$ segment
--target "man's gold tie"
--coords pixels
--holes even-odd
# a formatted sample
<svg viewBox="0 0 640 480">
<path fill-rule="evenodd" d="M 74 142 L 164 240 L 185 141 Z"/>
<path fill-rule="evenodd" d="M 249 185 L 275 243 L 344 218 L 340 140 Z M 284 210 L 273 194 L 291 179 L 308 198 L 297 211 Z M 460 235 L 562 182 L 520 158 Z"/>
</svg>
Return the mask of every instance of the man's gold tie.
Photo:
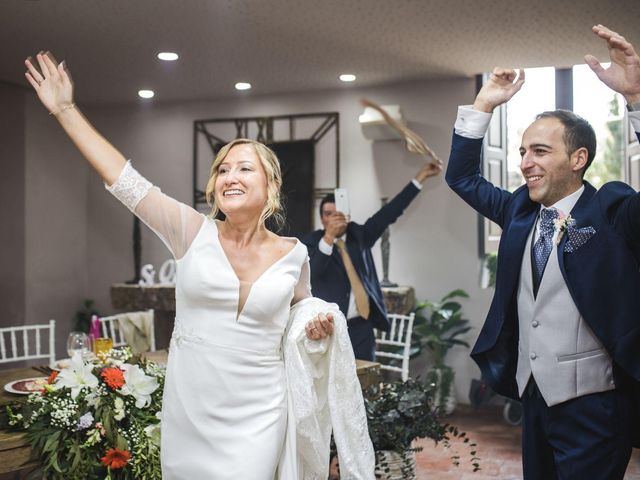
<svg viewBox="0 0 640 480">
<path fill-rule="evenodd" d="M 358 314 L 364 319 L 368 319 L 370 312 L 369 298 L 364 287 L 362 282 L 357 273 L 347 250 L 345 242 L 341 239 L 337 239 L 335 242 L 341 255 L 354 297 Z"/>
</svg>

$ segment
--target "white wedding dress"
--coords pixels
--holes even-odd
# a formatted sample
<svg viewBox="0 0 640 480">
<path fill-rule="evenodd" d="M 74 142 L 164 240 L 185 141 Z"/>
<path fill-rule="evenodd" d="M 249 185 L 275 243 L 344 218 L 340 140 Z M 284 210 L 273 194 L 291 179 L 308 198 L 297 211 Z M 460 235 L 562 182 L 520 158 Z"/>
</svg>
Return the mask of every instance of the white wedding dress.
<svg viewBox="0 0 640 480">
<path fill-rule="evenodd" d="M 292 304 L 311 296 L 309 281 L 309 265 L 306 247 L 297 240 L 291 239 L 292 249 L 273 264 L 251 285 L 241 285 L 219 241 L 217 222 L 168 197 L 142 177 L 127 163 L 118 180 L 107 189 L 118 198 L 162 239 L 177 260 L 176 315 L 170 349 L 164 390 L 161 433 L 161 452 L 163 479 L 268 480 L 292 480 L 321 477 L 302 472 L 301 461 L 295 459 L 295 421 L 288 412 L 294 403 L 288 395 L 287 378 L 282 350 Z M 357 434 L 357 452 L 366 452 L 367 472 L 372 454 L 365 423 Z M 318 429 L 310 434 L 321 439 Z M 369 473 L 352 477 L 368 478 Z M 320 458 L 324 458 L 324 450 L 320 449 Z"/>
</svg>

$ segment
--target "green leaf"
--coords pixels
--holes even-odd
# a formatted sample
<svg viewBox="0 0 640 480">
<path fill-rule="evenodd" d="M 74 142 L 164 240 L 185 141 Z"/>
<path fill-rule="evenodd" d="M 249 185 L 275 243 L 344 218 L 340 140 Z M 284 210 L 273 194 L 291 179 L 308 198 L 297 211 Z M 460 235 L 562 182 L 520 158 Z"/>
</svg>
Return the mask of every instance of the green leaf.
<svg viewBox="0 0 640 480">
<path fill-rule="evenodd" d="M 457 289 L 452 291 L 443 297 L 442 301 L 444 301 L 448 299 L 456 297 L 469 298 L 468 294 L 465 290 L 461 289 Z"/>
<path fill-rule="evenodd" d="M 456 345 L 468 347 L 471 346 L 466 341 L 455 339 L 453 339 L 449 341 L 451 345 Z"/>
<path fill-rule="evenodd" d="M 54 452 L 58 450 L 58 443 L 60 436 L 61 432 L 60 431 L 56 431 L 55 433 L 49 435 L 44 445 L 44 448 L 42 449 L 43 453 L 50 452 Z"/>
<path fill-rule="evenodd" d="M 116 441 L 115 444 L 118 449 L 124 450 L 128 450 L 128 444 L 127 440 L 121 435 L 119 433 L 116 437 Z"/>
</svg>

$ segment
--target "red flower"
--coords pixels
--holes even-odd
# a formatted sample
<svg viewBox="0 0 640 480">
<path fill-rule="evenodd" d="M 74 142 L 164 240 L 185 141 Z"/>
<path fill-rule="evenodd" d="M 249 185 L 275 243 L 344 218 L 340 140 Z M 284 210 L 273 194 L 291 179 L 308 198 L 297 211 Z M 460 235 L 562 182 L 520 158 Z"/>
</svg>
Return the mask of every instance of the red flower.
<svg viewBox="0 0 640 480">
<path fill-rule="evenodd" d="M 101 376 L 104 381 L 111 389 L 116 390 L 122 387 L 125 383 L 124 375 L 122 370 L 113 366 L 108 368 L 104 368 L 101 372 Z"/>
<path fill-rule="evenodd" d="M 130 458 L 130 452 L 116 448 L 112 448 L 107 450 L 105 456 L 101 458 L 102 464 L 113 469 L 118 469 L 122 468 L 126 465 Z"/>
<path fill-rule="evenodd" d="M 59 372 L 55 370 L 53 370 L 49 376 L 47 380 L 48 385 L 49 384 L 53 384 Z"/>
</svg>

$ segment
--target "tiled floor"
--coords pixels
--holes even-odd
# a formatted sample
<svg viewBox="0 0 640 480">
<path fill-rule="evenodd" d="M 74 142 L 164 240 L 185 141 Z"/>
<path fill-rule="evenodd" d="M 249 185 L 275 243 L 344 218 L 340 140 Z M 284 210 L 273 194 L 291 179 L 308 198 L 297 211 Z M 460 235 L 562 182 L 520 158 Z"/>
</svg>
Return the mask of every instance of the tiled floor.
<svg viewBox="0 0 640 480">
<path fill-rule="evenodd" d="M 418 469 L 417 480 L 522 480 L 520 428 L 508 425 L 502 418 L 501 407 L 485 407 L 476 411 L 468 406 L 459 406 L 457 410 L 448 420 L 451 424 L 455 425 L 477 443 L 477 454 L 480 458 L 481 470 L 474 473 L 469 461 L 470 457 L 468 447 L 459 442 L 453 443 L 449 450 L 440 444 L 436 446 L 432 440 L 420 440 L 417 445 L 425 447 L 416 457 Z M 640 480 L 640 450 L 635 448 L 624 480 Z M 451 455 L 460 455 L 460 467 L 453 466 Z"/>
</svg>

